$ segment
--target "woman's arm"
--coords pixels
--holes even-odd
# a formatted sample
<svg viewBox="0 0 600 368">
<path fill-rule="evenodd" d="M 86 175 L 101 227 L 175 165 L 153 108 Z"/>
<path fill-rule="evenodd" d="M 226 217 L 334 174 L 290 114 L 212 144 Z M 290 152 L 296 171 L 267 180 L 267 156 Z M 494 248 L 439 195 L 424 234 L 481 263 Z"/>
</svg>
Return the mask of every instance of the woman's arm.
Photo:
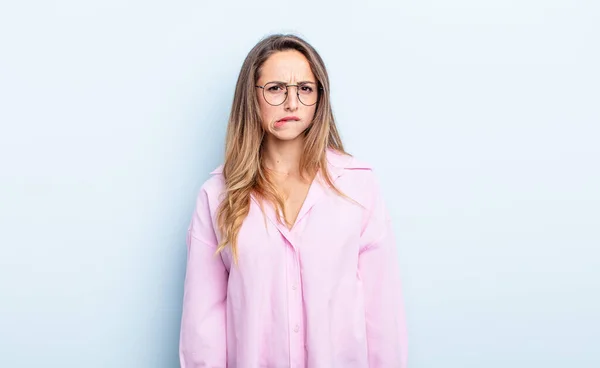
<svg viewBox="0 0 600 368">
<path fill-rule="evenodd" d="M 391 367 L 406 368 L 407 360 L 407 341 L 406 326 L 402 296 L 399 267 L 398 253 L 389 215 L 387 211 L 377 182 L 373 176 L 370 190 L 373 194 L 368 217 L 362 233 L 362 244 L 359 259 L 359 275 L 362 281 L 365 298 L 367 337 L 369 364 L 369 368 L 386 368 Z"/>
<path fill-rule="evenodd" d="M 214 367 L 226 367 L 226 300 L 228 273 L 221 257 L 215 254 L 217 242 L 211 219 L 207 194 L 204 188 L 200 191 L 187 235 L 187 258 L 179 350 L 181 368 Z"/>
</svg>

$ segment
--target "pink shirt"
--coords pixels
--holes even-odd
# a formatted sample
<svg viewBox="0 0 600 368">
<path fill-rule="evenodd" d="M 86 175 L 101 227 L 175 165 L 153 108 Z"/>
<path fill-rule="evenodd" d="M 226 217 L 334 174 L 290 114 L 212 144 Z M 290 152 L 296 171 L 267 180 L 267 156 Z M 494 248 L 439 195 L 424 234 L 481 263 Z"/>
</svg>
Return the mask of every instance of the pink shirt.
<svg viewBox="0 0 600 368">
<path fill-rule="evenodd" d="M 200 190 L 187 237 L 188 250 L 180 341 L 180 360 L 182 368 L 213 367 L 259 368 L 307 367 L 316 368 L 405 368 L 407 360 L 407 341 L 396 246 L 389 217 L 372 168 L 354 158 L 328 151 L 329 169 L 335 184 L 344 193 L 359 203 L 362 207 L 336 194 L 316 177 L 292 229 L 277 223 L 273 206 L 265 203 L 266 221 L 256 200 L 252 198 L 249 214 L 242 225 L 238 240 L 239 264 L 234 266 L 229 248 L 219 255 L 214 255 L 219 236 L 216 227 L 216 212 L 225 182 L 220 168 L 216 169 Z"/>
</svg>

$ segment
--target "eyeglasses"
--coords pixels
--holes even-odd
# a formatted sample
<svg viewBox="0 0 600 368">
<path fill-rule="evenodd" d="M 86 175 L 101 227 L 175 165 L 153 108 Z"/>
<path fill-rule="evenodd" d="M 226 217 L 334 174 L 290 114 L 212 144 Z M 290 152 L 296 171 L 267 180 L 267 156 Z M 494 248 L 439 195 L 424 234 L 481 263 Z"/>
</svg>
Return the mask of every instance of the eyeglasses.
<svg viewBox="0 0 600 368">
<path fill-rule="evenodd" d="M 297 87 L 297 95 L 300 102 L 304 105 L 311 106 L 317 103 L 319 94 L 319 90 L 323 90 L 323 87 L 317 87 L 316 83 L 308 82 L 304 82 L 297 84 L 286 84 L 282 82 L 269 82 L 262 86 L 256 86 L 257 88 L 261 88 L 266 102 L 273 106 L 277 106 L 283 104 L 287 98 L 288 94 L 288 87 Z"/>
</svg>

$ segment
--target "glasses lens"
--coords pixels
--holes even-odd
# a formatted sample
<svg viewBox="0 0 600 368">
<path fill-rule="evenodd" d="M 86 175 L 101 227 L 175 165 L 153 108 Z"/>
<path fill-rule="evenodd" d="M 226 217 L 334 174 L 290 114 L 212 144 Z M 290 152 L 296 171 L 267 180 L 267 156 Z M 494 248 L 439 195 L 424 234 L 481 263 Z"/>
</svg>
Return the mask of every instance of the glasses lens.
<svg viewBox="0 0 600 368">
<path fill-rule="evenodd" d="M 273 82 L 265 85 L 264 90 L 264 95 L 265 99 L 269 104 L 274 105 L 278 105 L 284 102 L 286 95 L 287 90 L 285 84 Z"/>
<path fill-rule="evenodd" d="M 287 94 L 287 87 L 285 83 L 271 82 L 264 86 L 263 92 L 265 99 L 270 105 L 280 105 L 286 100 Z M 308 82 L 297 85 L 297 92 L 301 103 L 308 106 L 313 105 L 317 102 L 318 97 L 318 93 L 316 84 Z"/>
<path fill-rule="evenodd" d="M 301 102 L 305 105 L 314 105 L 317 101 L 318 95 L 317 86 L 313 83 L 303 83 L 298 86 L 298 95 Z"/>
</svg>

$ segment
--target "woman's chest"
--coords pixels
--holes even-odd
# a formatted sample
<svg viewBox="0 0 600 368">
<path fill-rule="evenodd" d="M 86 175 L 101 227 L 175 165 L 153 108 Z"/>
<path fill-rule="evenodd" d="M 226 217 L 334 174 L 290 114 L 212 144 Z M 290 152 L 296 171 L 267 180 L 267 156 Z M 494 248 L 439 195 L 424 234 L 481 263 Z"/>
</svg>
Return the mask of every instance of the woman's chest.
<svg viewBox="0 0 600 368">
<path fill-rule="evenodd" d="M 365 216 L 363 207 L 345 198 L 328 196 L 319 200 L 289 229 L 286 225 L 278 222 L 272 206 L 268 203 L 263 204 L 264 213 L 256 202 L 252 202 L 248 216 L 244 219 L 238 235 L 237 246 L 239 264 L 244 270 L 249 268 L 260 270 L 293 259 L 307 267 L 313 268 L 326 267 L 337 267 L 342 262 L 353 262 L 357 259 L 361 234 Z M 230 252 L 225 252 L 225 256 L 230 257 Z"/>
</svg>

